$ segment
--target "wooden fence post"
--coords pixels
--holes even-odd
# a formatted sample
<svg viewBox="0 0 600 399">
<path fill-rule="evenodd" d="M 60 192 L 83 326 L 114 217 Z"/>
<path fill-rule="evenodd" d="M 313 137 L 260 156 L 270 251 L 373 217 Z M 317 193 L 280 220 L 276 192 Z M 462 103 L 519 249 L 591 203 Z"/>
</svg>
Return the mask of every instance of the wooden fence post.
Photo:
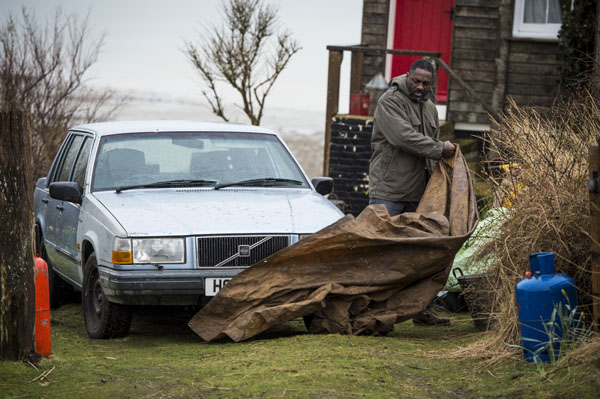
<svg viewBox="0 0 600 399">
<path fill-rule="evenodd" d="M 31 175 L 31 134 L 23 112 L 14 110 L 2 111 L 0 113 L 0 323 L 0 359 L 11 360 L 30 359 L 34 354 L 35 295 L 34 276 L 33 232 Z"/>
<path fill-rule="evenodd" d="M 435 104 L 437 104 L 437 89 L 439 73 L 439 66 L 437 62 L 435 57 L 425 57 L 422 59 L 424 59 L 431 63 L 433 67 L 434 73 L 432 85 L 430 89 L 432 94 L 431 99 L 434 103 Z"/>
<path fill-rule="evenodd" d="M 353 50 L 351 57 L 350 87 L 350 95 L 358 93 L 362 91 L 362 77 L 363 73 L 364 53 L 362 52 L 354 52 Z"/>
<path fill-rule="evenodd" d="M 588 184 L 590 199 L 590 213 L 591 217 L 590 224 L 590 235 L 592 239 L 592 250 L 591 263 L 593 312 L 593 322 L 597 331 L 600 327 L 600 185 L 598 180 L 600 171 L 600 147 L 594 146 L 589 148 L 589 182 L 592 184 Z"/>
<path fill-rule="evenodd" d="M 329 167 L 329 154 L 331 139 L 331 118 L 338 112 L 339 104 L 340 75 L 340 71 L 343 55 L 343 51 L 331 50 L 329 52 L 328 78 L 326 111 L 325 120 L 326 118 L 324 150 L 324 166 L 323 175 L 328 177 Z"/>
</svg>

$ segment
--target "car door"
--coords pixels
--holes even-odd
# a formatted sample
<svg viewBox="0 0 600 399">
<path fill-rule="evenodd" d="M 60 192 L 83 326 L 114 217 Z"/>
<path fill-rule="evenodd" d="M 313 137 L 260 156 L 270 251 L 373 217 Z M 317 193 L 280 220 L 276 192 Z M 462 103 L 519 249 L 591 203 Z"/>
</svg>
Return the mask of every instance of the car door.
<svg viewBox="0 0 600 399">
<path fill-rule="evenodd" d="M 51 261 L 59 273 L 73 282 L 80 286 L 81 278 L 79 273 L 80 253 L 76 243 L 78 221 L 81 205 L 49 198 L 47 220 L 49 230 L 53 226 L 53 231 L 47 236 L 51 249 L 48 254 Z M 70 181 L 76 182 L 83 188 L 92 141 L 92 137 L 86 135 L 72 133 L 58 166 L 56 173 L 49 183 L 55 182 Z"/>
<path fill-rule="evenodd" d="M 54 199 L 50 198 L 49 193 L 49 186 L 50 182 L 54 181 L 60 167 L 62 159 L 71 137 L 69 136 L 62 144 L 52 164 L 49 172 L 43 186 L 36 189 L 34 197 L 39 197 L 40 204 L 38 204 L 39 208 L 38 212 L 39 218 L 43 221 L 42 225 L 43 231 L 42 230 L 43 245 L 46 251 L 48 260 L 54 265 L 56 239 L 58 211 L 56 208 L 58 202 Z"/>
</svg>

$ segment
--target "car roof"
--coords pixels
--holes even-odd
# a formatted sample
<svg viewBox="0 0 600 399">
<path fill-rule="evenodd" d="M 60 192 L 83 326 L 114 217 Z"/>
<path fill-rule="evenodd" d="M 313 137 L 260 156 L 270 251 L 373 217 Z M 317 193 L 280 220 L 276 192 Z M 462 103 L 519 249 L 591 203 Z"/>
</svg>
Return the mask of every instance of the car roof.
<svg viewBox="0 0 600 399">
<path fill-rule="evenodd" d="M 172 120 L 149 120 L 145 121 L 118 121 L 94 123 L 79 125 L 69 129 L 75 131 L 81 131 L 93 133 L 100 136 L 125 133 L 154 132 L 187 132 L 191 131 L 210 132 L 239 132 L 269 134 L 277 134 L 276 132 L 268 129 L 249 125 L 225 122 L 210 122 L 194 121 Z"/>
</svg>

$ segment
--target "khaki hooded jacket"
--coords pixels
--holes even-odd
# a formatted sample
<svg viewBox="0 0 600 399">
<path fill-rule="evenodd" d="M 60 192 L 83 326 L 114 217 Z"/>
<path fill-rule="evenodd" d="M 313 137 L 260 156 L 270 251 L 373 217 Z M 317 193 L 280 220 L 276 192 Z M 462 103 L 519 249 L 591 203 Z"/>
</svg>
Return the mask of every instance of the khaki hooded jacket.
<svg viewBox="0 0 600 399">
<path fill-rule="evenodd" d="M 389 89 L 379 99 L 374 118 L 374 125 L 371 141 L 372 153 L 369 171 L 369 197 L 398 202 L 419 202 L 424 192 L 428 177 L 442 156 L 443 142 L 439 140 L 439 120 L 436 107 L 430 99 L 421 104 L 410 100 L 406 74 L 393 79 Z"/>
</svg>

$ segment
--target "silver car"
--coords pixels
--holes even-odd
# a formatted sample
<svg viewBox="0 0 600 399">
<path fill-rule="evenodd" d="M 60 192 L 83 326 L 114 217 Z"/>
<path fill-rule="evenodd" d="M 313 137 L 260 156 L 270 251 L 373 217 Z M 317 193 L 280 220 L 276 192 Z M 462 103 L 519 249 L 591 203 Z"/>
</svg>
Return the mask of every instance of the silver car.
<svg viewBox="0 0 600 399">
<path fill-rule="evenodd" d="M 343 214 L 323 196 L 332 190 L 331 178 L 317 178 L 310 181 L 280 137 L 273 131 L 257 127 L 233 124 L 174 121 L 148 121 L 144 122 L 114 122 L 83 125 L 73 128 L 66 137 L 46 177 L 38 180 L 34 193 L 36 238 L 40 252 L 50 266 L 51 306 L 59 306 L 69 288 L 81 291 L 85 328 L 92 339 L 126 336 L 132 323 L 130 305 L 202 305 L 240 271 L 338 220 Z"/>
</svg>

